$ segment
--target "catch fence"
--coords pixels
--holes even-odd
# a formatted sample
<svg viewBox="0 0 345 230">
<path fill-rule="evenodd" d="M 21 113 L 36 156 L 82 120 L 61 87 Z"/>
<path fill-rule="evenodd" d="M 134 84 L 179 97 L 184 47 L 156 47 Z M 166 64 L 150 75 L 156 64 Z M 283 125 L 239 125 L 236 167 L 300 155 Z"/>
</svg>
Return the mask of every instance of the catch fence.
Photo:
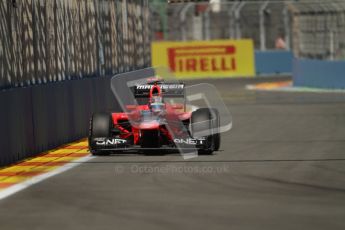
<svg viewBox="0 0 345 230">
<path fill-rule="evenodd" d="M 0 88 L 6 88 L 75 79 L 86 77 L 117 73 L 144 67 L 150 65 L 150 46 L 151 38 L 149 0 L 22 0 L 18 1 L 6 0 L 0 0 Z"/>
<path fill-rule="evenodd" d="M 154 26 L 155 36 L 156 40 L 162 39 L 167 40 L 201 40 L 224 39 L 237 39 L 248 38 L 253 40 L 256 49 L 264 51 L 278 49 L 293 50 L 296 57 L 329 60 L 341 60 L 345 59 L 345 1 L 341 0 L 334 0 L 312 1 L 303 0 L 301 1 L 238 1 L 214 3 L 198 3 L 194 2 L 179 4 L 155 4 L 151 6 L 152 14 L 155 22 Z"/>
</svg>

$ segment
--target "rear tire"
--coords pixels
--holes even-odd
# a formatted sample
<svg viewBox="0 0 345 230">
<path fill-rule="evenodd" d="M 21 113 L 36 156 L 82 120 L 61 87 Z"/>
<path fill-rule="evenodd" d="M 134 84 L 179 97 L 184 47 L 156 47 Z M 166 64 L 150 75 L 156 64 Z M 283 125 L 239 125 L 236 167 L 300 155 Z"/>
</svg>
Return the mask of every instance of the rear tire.
<svg viewBox="0 0 345 230">
<path fill-rule="evenodd" d="M 91 139 L 101 137 L 110 137 L 111 131 L 113 127 L 113 122 L 112 117 L 110 114 L 104 113 L 97 113 L 92 116 L 90 123 L 90 133 L 89 138 Z M 109 153 L 108 152 L 92 149 L 91 145 L 89 143 L 89 149 L 92 155 L 96 155 L 98 156 L 105 155 L 109 155 Z"/>
</svg>

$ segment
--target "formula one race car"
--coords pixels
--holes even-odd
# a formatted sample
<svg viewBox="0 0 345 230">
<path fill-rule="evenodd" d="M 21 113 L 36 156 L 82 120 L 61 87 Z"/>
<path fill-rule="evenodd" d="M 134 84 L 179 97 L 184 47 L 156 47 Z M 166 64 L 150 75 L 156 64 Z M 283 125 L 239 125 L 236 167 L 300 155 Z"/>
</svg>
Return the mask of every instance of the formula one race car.
<svg viewBox="0 0 345 230">
<path fill-rule="evenodd" d="M 185 95 L 185 85 L 182 83 L 169 83 L 161 81 L 154 81 L 134 86 L 130 89 L 137 101 L 137 105 L 126 105 L 126 112 L 102 113 L 97 113 L 93 115 L 90 121 L 89 144 L 89 150 L 94 155 L 105 155 L 115 152 L 124 152 L 130 150 L 135 150 L 147 153 L 166 150 L 191 149 L 197 150 L 199 154 L 210 154 L 220 149 L 220 135 L 219 131 L 220 121 L 219 113 L 216 109 L 208 108 L 196 108 L 186 104 Z M 177 104 L 168 102 L 167 98 L 179 98 L 183 101 Z M 203 130 L 209 130 L 205 136 L 195 135 Z"/>
</svg>

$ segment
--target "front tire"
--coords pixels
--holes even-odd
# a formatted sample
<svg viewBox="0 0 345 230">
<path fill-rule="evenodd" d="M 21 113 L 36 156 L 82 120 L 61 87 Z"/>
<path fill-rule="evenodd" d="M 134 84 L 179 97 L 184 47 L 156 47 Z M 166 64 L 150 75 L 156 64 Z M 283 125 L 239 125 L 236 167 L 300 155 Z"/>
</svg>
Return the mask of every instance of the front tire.
<svg viewBox="0 0 345 230">
<path fill-rule="evenodd" d="M 192 113 L 191 122 L 192 134 L 194 138 L 206 137 L 206 143 L 203 148 L 198 150 L 199 155 L 200 154 L 209 155 L 213 154 L 213 152 L 219 149 L 220 141 L 219 137 L 217 140 L 217 135 L 212 132 L 214 132 L 214 128 L 218 126 L 213 123 L 217 123 L 219 119 L 215 122 L 213 118 L 219 114 L 214 109 L 202 108 L 197 110 Z M 202 134 L 202 136 L 194 136 L 198 133 Z"/>
<path fill-rule="evenodd" d="M 212 116 L 215 118 L 215 123 L 213 127 L 216 126 L 215 128 L 216 130 L 214 131 L 217 131 L 213 134 L 214 142 L 214 151 L 218 151 L 220 148 L 221 143 L 220 126 L 220 118 L 219 113 L 217 109 L 211 109 Z"/>
<path fill-rule="evenodd" d="M 103 155 L 110 155 L 107 152 L 98 150 L 93 148 L 90 140 L 94 138 L 110 137 L 111 131 L 113 127 L 113 122 L 112 117 L 110 114 L 104 113 L 97 113 L 92 116 L 90 123 L 89 145 L 89 149 L 92 155 L 100 156 Z"/>
</svg>

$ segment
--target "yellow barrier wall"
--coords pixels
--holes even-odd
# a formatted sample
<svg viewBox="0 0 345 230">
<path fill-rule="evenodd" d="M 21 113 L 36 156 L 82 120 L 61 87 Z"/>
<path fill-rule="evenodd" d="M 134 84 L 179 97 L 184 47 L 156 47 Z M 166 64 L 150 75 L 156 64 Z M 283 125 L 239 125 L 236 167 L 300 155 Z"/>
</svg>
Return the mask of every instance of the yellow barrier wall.
<svg viewBox="0 0 345 230">
<path fill-rule="evenodd" d="M 161 66 L 167 67 L 171 69 L 177 77 L 186 77 L 190 78 L 199 77 L 238 77 L 240 76 L 253 77 L 255 74 L 254 55 L 253 40 L 214 40 L 212 41 L 200 41 L 178 42 L 152 42 L 152 66 L 156 67 Z"/>
</svg>

